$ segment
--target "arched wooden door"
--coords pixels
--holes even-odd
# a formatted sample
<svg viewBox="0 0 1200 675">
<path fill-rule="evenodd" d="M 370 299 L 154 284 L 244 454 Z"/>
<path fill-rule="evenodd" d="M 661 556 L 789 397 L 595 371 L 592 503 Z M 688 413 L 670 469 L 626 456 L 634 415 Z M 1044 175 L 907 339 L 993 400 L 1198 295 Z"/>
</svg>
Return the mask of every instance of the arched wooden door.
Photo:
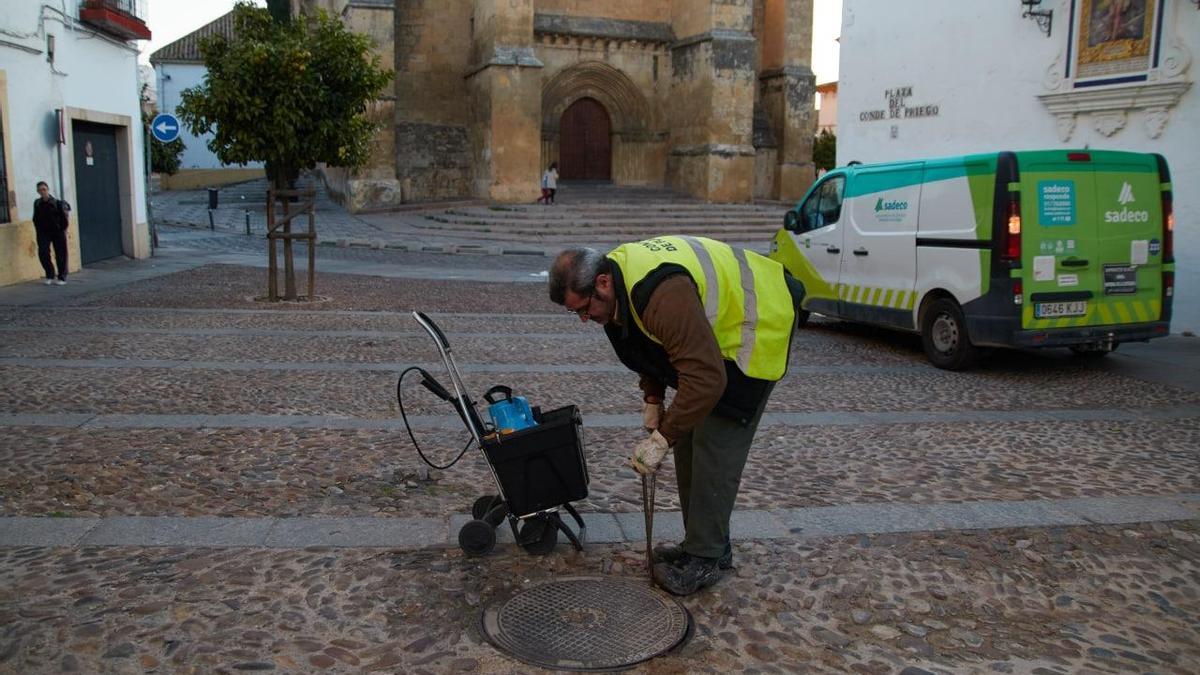
<svg viewBox="0 0 1200 675">
<path fill-rule="evenodd" d="M 611 127 L 608 114 L 602 104 L 592 98 L 582 98 L 570 105 L 562 115 L 560 126 L 559 169 L 561 179 L 611 180 Z"/>
</svg>

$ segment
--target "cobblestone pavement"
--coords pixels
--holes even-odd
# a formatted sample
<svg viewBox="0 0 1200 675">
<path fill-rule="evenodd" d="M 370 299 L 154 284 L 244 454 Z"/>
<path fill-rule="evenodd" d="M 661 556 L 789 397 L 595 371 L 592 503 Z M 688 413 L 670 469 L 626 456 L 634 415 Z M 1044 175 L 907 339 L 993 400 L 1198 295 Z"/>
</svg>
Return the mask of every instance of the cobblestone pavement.
<svg viewBox="0 0 1200 675">
<path fill-rule="evenodd" d="M 629 514 L 642 508 L 625 456 L 640 435 L 635 379 L 614 360 L 600 331 L 569 317 L 547 300 L 543 283 L 493 283 L 321 274 L 318 304 L 261 304 L 262 270 L 212 264 L 32 307 L 0 306 L 0 517 L 226 516 L 237 517 L 361 516 L 382 518 L 460 514 L 491 485 L 487 467 L 475 451 L 445 472 L 423 468 L 397 418 L 396 376 L 408 364 L 442 368 L 430 341 L 407 314 L 413 308 L 436 313 L 473 393 L 502 381 L 544 408 L 573 403 L 583 408 L 591 487 L 581 512 Z M 1124 525 L 947 531 L 807 540 L 749 540 L 736 543 L 737 570 L 714 589 L 684 601 L 697 620 L 697 636 L 680 651 L 638 668 L 645 672 L 1173 672 L 1200 672 L 1200 524 L 1195 520 Z M 466 558 L 457 550 L 0 547 L 0 672 L 449 672 L 529 672 L 484 643 L 475 625 L 482 605 L 520 587 L 566 575 L 644 575 L 638 544 L 590 544 L 581 555 L 562 545 L 543 559 L 507 546 L 487 558 Z M 954 374 L 932 369 L 912 338 L 818 320 L 794 338 L 790 375 L 777 387 L 744 476 L 737 509 L 1174 495 L 1200 491 L 1200 386 L 1162 384 L 1056 353 L 1001 353 L 976 371 Z M 410 381 L 404 391 L 419 442 L 439 461 L 449 461 L 467 439 L 448 409 Z M 670 477 L 660 482 L 659 509 L 679 508 Z M 346 260 L 375 263 L 374 255 L 420 255 L 349 250 Z"/>
<path fill-rule="evenodd" d="M 736 571 L 712 590 L 683 600 L 696 620 L 696 636 L 678 651 L 640 668 L 646 672 L 1008 673 L 1149 672 L 1192 673 L 1200 666 L 1200 641 L 1196 628 L 1200 543 L 1194 521 L 1122 527 L 1090 527 L 866 536 L 809 543 L 742 543 L 735 550 Z M 634 546 L 592 546 L 582 555 L 562 548 L 543 559 L 508 550 L 477 560 L 451 550 L 405 553 L 328 549 L 298 551 L 116 548 L 0 550 L 0 623 L 6 626 L 0 668 L 10 672 L 232 672 L 266 670 L 293 672 L 531 672 L 529 667 L 506 660 L 482 640 L 477 627 L 480 606 L 523 587 L 567 575 L 641 576 L 642 553 Z"/>
</svg>

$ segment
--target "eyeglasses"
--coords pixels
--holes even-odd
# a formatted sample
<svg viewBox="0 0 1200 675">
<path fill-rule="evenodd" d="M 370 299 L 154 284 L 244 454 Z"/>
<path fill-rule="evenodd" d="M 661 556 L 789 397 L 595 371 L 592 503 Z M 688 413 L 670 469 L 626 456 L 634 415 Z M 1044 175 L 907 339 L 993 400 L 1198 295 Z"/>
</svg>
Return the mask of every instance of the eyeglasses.
<svg viewBox="0 0 1200 675">
<path fill-rule="evenodd" d="M 595 294 L 594 289 L 593 292 L 588 295 L 584 304 L 580 307 L 574 309 L 569 307 L 565 308 L 567 312 L 581 318 L 586 317 Z"/>
</svg>

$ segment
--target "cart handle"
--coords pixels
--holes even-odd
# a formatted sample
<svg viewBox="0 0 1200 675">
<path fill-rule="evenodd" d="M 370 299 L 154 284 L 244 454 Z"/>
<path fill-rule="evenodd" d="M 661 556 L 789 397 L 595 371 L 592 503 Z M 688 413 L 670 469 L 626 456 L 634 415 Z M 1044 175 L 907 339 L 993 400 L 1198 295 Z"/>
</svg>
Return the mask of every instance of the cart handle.
<svg viewBox="0 0 1200 675">
<path fill-rule="evenodd" d="M 453 357 L 449 344 L 441 330 L 428 316 L 421 312 L 413 310 L 412 316 L 429 334 L 433 338 L 442 358 L 444 364 L 451 378 L 451 383 L 454 389 L 456 407 L 461 417 L 477 444 L 482 448 L 482 438 L 486 431 L 476 409 L 467 392 Z M 433 390 L 429 385 L 424 383 L 427 389 Z M 435 396 L 439 393 L 434 390 Z"/>
<path fill-rule="evenodd" d="M 447 352 L 451 351 L 448 341 L 439 326 L 430 318 L 422 312 L 413 310 L 412 314 L 415 320 L 422 325 L 438 344 L 439 348 Z"/>
</svg>

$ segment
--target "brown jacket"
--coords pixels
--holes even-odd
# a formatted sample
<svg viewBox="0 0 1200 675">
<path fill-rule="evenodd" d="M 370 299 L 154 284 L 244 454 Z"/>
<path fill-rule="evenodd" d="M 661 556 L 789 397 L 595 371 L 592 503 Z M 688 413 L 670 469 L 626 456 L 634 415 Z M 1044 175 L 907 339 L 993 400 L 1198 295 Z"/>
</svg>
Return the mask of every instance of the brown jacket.
<svg viewBox="0 0 1200 675">
<path fill-rule="evenodd" d="M 670 407 L 660 422 L 659 432 L 673 444 L 688 434 L 710 414 L 726 388 L 726 371 L 716 338 L 706 316 L 694 283 L 688 276 L 680 274 L 668 277 L 655 288 L 642 315 L 643 325 L 662 345 L 672 366 L 678 373 L 677 392 Z M 666 385 L 642 374 L 640 385 L 646 397 L 662 400 Z"/>
</svg>

